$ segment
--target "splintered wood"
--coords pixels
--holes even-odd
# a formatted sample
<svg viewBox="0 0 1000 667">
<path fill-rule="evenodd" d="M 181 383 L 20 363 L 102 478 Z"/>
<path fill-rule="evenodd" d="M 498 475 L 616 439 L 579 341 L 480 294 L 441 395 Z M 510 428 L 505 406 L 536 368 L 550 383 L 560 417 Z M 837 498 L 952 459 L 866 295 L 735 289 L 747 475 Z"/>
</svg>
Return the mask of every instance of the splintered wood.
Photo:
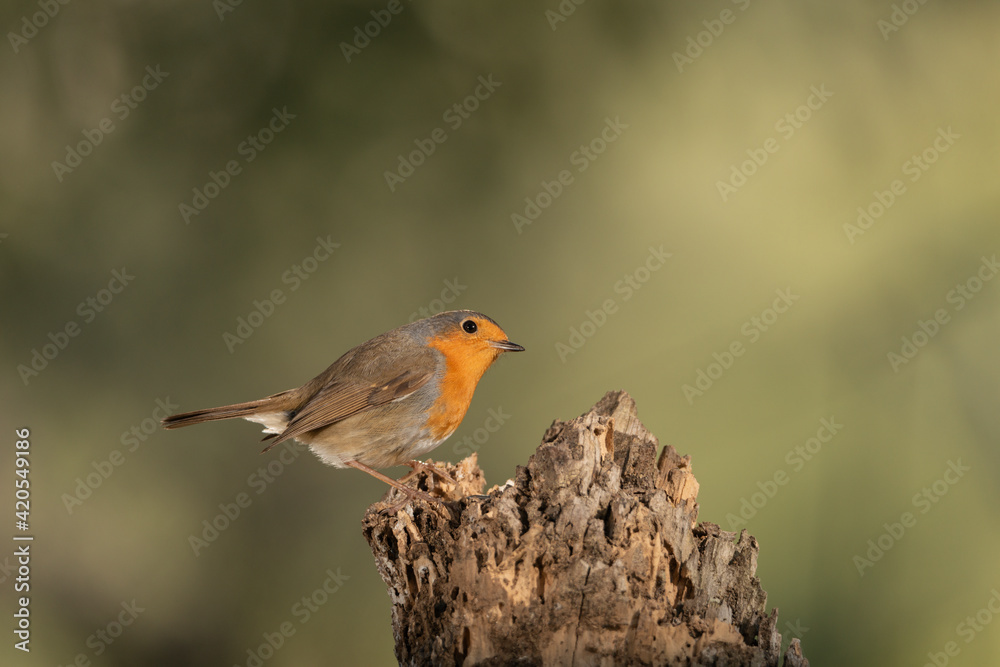
<svg viewBox="0 0 1000 667">
<path fill-rule="evenodd" d="M 396 656 L 401 665 L 471 666 L 502 665 L 779 665 L 781 637 L 776 630 L 777 611 L 765 612 L 766 595 L 755 576 L 759 544 L 745 530 L 738 536 L 710 523 L 697 524 L 699 486 L 687 456 L 682 457 L 668 444 L 659 453 L 659 441 L 639 422 L 634 401 L 626 392 L 610 392 L 581 418 L 554 422 L 526 466 L 519 466 L 513 480 L 482 495 L 486 482 L 473 454 L 457 465 L 434 463 L 452 477 L 450 481 L 420 470 L 412 483 L 448 502 L 447 506 L 431 507 L 421 500 L 400 505 L 402 495 L 394 489 L 365 513 L 364 531 L 390 595 Z M 808 666 L 795 639 L 783 657 L 786 667 Z"/>
</svg>

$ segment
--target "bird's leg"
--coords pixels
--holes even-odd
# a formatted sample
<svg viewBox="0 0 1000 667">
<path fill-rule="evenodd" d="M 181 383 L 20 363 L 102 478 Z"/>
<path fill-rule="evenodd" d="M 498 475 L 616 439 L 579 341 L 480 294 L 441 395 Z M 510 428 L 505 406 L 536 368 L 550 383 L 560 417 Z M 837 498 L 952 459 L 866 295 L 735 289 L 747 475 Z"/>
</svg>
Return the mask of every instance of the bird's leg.
<svg viewBox="0 0 1000 667">
<path fill-rule="evenodd" d="M 380 480 L 405 494 L 409 499 L 418 498 L 434 504 L 444 505 L 445 501 L 426 492 L 406 486 L 399 481 L 393 479 L 357 461 L 345 461 L 344 464 L 348 466 L 362 471 Z"/>
<path fill-rule="evenodd" d="M 424 471 L 437 476 L 442 479 L 452 484 L 457 486 L 457 481 L 451 477 L 448 473 L 433 464 L 416 460 L 412 460 L 403 464 L 411 468 L 411 472 L 399 479 L 400 483 L 405 483 L 419 472 Z"/>
</svg>

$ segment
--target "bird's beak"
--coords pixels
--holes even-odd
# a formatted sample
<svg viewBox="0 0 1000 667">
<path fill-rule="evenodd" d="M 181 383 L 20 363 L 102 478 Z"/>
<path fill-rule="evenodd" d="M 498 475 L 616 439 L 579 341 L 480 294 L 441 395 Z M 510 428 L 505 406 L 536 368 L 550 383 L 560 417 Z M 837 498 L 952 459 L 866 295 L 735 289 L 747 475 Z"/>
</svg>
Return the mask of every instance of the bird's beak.
<svg viewBox="0 0 1000 667">
<path fill-rule="evenodd" d="M 490 346 L 505 351 L 525 351 L 524 347 L 508 340 L 496 341 L 492 340 L 488 342 Z"/>
</svg>

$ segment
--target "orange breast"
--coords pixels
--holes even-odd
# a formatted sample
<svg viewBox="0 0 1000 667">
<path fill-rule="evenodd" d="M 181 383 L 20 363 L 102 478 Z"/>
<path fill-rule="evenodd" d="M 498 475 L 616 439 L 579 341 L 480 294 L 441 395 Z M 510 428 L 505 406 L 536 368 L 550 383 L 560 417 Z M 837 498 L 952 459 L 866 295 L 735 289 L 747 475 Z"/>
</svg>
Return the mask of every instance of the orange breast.
<svg viewBox="0 0 1000 667">
<path fill-rule="evenodd" d="M 432 437 L 440 440 L 448 437 L 455 431 L 463 419 L 470 404 L 477 384 L 483 374 L 495 359 L 496 355 L 492 349 L 484 349 L 476 345 L 470 345 L 459 337 L 447 336 L 430 340 L 429 345 L 444 354 L 446 365 L 445 373 L 439 384 L 440 395 L 431 407 L 426 424 Z"/>
</svg>

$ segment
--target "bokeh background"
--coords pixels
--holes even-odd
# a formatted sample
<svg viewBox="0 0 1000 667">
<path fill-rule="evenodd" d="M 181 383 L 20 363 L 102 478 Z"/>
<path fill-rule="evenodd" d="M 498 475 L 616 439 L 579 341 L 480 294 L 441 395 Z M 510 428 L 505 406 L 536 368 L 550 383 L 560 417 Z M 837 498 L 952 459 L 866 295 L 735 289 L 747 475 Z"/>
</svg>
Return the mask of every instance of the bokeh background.
<svg viewBox="0 0 1000 667">
<path fill-rule="evenodd" d="M 576 417 L 612 388 L 630 391 L 648 428 L 694 460 L 703 520 L 750 530 L 762 546 L 758 572 L 786 640 L 798 635 L 814 665 L 920 665 L 955 644 L 949 665 L 986 665 L 1000 661 L 1000 573 L 997 568 L 1000 283 L 991 262 L 1000 248 L 999 5 L 991 2 L 597 3 L 298 2 L 69 3 L 47 19 L 38 3 L 19 0 L 0 9 L 7 38 L 1 54 L 0 150 L 2 339 L 0 496 L 13 508 L 13 429 L 31 427 L 33 652 L 27 657 L 4 640 L 3 664 L 188 665 L 273 665 L 393 665 L 390 602 L 360 531 L 360 517 L 385 488 L 357 471 L 327 469 L 311 455 L 258 454 L 259 428 L 241 421 L 168 432 L 153 427 L 161 404 L 186 410 L 255 398 L 303 383 L 352 346 L 428 310 L 463 306 L 491 314 L 527 352 L 505 358 L 485 377 L 461 428 L 432 456 L 455 461 L 474 448 L 490 483 L 503 483 L 531 454 L 551 419 Z M 251 501 L 207 546 L 192 547 L 195 537 L 243 492 Z M 399 181 L 385 177 L 438 128 L 445 140 Z M 70 321 L 79 327 L 37 374 L 23 372 Z M 225 183 L 196 215 L 182 211 L 213 179 Z M 115 632 L 124 605 L 143 609 L 109 645 L 97 632 Z M 11 626 L 13 573 L 4 565 L 3 612 Z M 259 648 L 285 624 L 295 631 L 273 652 Z M 277 289 L 283 299 L 266 318 L 250 314 Z M 814 441 L 825 418 L 843 426 L 821 447 Z M 248 316 L 258 324 L 239 344 L 225 341 Z M 340 245 L 323 261 L 309 261 L 320 240 Z M 780 290 L 795 297 L 784 313 L 769 312 Z M 567 183 L 555 198 L 539 197 L 565 170 Z M 106 290 L 116 271 L 132 276 L 118 294 Z M 485 438 L 490 409 L 510 416 Z M 907 511 L 914 517 L 903 533 L 893 526 Z M 728 362 L 725 352 L 737 341 L 744 353 Z M 232 160 L 240 171 L 228 179 L 218 176 Z M 67 145 L 81 157 L 67 172 Z M 671 257 L 647 265 L 652 248 Z M 877 213 L 861 227 L 858 207 Z"/>
</svg>

